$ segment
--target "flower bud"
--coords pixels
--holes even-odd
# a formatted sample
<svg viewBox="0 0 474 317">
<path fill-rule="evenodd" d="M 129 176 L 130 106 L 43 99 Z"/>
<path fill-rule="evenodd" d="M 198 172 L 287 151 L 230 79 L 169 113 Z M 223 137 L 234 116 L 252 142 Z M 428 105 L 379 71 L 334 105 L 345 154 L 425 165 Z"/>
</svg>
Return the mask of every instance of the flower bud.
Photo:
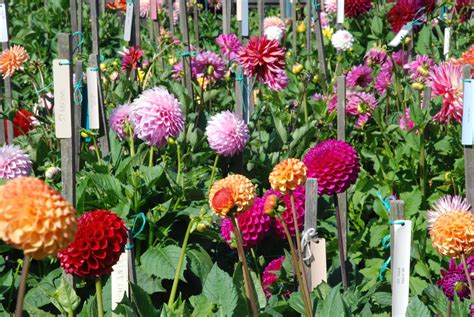
<svg viewBox="0 0 474 317">
<path fill-rule="evenodd" d="M 101 63 L 100 66 L 100 70 L 103 72 L 107 70 L 107 65 L 105 63 Z"/>
<path fill-rule="evenodd" d="M 300 33 L 304 33 L 306 30 L 306 26 L 305 22 L 302 22 L 298 24 L 297 28 L 297 32 Z"/>
<path fill-rule="evenodd" d="M 297 63 L 293 65 L 292 70 L 294 74 L 299 74 L 303 69 L 304 68 L 302 64 Z"/>
<path fill-rule="evenodd" d="M 412 88 L 419 91 L 423 91 L 425 87 L 425 85 L 419 82 L 413 82 L 411 85 Z"/>
<path fill-rule="evenodd" d="M 410 44 L 412 42 L 412 38 L 409 36 L 407 36 L 403 39 L 403 43 L 406 45 Z"/>
</svg>

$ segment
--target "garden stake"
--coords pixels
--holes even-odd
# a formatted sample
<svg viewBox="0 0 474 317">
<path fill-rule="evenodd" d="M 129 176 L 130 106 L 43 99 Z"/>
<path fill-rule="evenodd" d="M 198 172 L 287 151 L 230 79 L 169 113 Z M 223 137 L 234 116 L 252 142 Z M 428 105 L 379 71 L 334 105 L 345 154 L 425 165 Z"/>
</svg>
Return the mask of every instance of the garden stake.
<svg viewBox="0 0 474 317">
<path fill-rule="evenodd" d="M 346 292 L 348 285 L 348 284 L 346 268 L 346 256 L 344 247 L 343 242 L 343 238 L 342 223 L 343 221 L 339 206 L 338 207 L 337 197 L 335 197 L 336 199 L 336 220 L 337 226 L 338 244 L 339 252 L 340 268 L 343 287 Z"/>
<path fill-rule="evenodd" d="M 100 276 L 95 279 L 96 294 L 97 302 L 98 317 L 104 317 L 103 299 L 102 292 L 102 284 Z"/>
<path fill-rule="evenodd" d="M 306 15 L 307 15 L 306 20 L 306 47 L 308 58 L 311 59 L 311 53 L 312 49 L 311 42 L 311 36 L 313 31 L 312 26 L 312 19 L 313 21 L 312 13 L 313 15 L 312 8 L 312 1 L 314 0 L 307 0 L 306 6 L 307 10 Z"/>
<path fill-rule="evenodd" d="M 469 203 L 472 205 L 474 204 L 474 161 L 473 150 L 472 145 L 464 145 L 464 157 L 465 175 L 465 179 L 466 197 Z M 471 79 L 471 65 L 463 65 L 462 69 L 463 79 Z"/>
<path fill-rule="evenodd" d="M 405 219 L 404 210 L 405 203 L 401 200 L 392 200 L 388 203 L 390 203 L 390 218 L 391 222 L 398 220 L 401 220 Z M 394 229 L 393 225 L 390 225 L 390 254 L 391 264 L 393 264 L 394 240 Z M 392 286 L 393 284 L 393 280 L 394 278 L 392 273 L 392 275 Z"/>
<path fill-rule="evenodd" d="M 304 227 L 305 232 L 312 228 L 316 230 L 317 226 L 317 213 L 318 191 L 317 178 L 308 178 L 305 185 L 306 186 L 305 197 L 305 204 Z M 311 287 L 312 283 L 311 269 L 311 265 L 304 264 L 304 271 L 307 280 L 308 290 L 312 291 Z M 315 260 L 314 258 L 310 261 L 314 262 Z"/>
<path fill-rule="evenodd" d="M 173 17 L 174 16 L 173 11 L 174 11 L 173 0 L 167 0 L 168 14 L 169 27 L 172 35 L 173 37 L 175 33 L 175 29 Z"/>
<path fill-rule="evenodd" d="M 179 0 L 179 17 L 180 29 L 182 36 L 182 40 L 184 47 L 185 52 L 191 52 L 189 34 L 188 30 L 187 11 L 187 0 Z M 187 90 L 192 102 L 191 107 L 194 103 L 194 95 L 192 82 L 191 63 L 191 56 L 188 54 L 183 54 L 183 68 L 184 74 L 183 83 Z M 172 19 L 173 15 L 171 15 L 171 24 L 173 20 Z M 186 109 L 183 109 L 185 113 L 186 113 Z"/>
<path fill-rule="evenodd" d="M 18 291 L 17 302 L 16 304 L 15 317 L 22 317 L 23 315 L 23 307 L 24 299 L 26 288 L 27 278 L 29 270 L 31 260 L 30 256 L 25 255 L 23 261 L 23 266 L 21 274 L 20 283 Z"/>
<path fill-rule="evenodd" d="M 323 78 L 322 79 L 326 84 L 329 79 L 328 76 L 327 65 L 325 55 L 325 51 L 321 25 L 320 4 L 322 0 L 316 0 L 319 2 L 315 2 L 314 9 L 313 7 L 314 13 L 314 21 L 315 27 L 314 31 L 316 39 L 316 46 L 318 54 L 319 68 L 321 72 Z"/>
<path fill-rule="evenodd" d="M 264 0 L 257 0 L 258 11 L 259 23 L 259 33 L 261 37 L 264 33 L 264 18 L 265 14 L 264 7 Z"/>
<path fill-rule="evenodd" d="M 297 25 L 296 8 L 298 0 L 290 0 L 291 4 L 291 8 L 292 28 L 292 45 L 293 53 L 292 51 L 293 56 L 297 57 Z"/>
<path fill-rule="evenodd" d="M 8 120 L 4 121 L 5 120 L 0 120 L 0 143 L 5 143 L 12 144 L 14 134 L 13 129 L 13 125 L 12 121 Z M 3 79 L 4 85 L 4 101 L 0 104 L 0 111 L 9 111 L 12 106 L 12 89 L 11 78 L 12 77 L 8 76 Z M 7 26 L 8 27 L 9 18 L 8 11 L 8 0 L 0 0 L 0 4 L 3 4 L 5 7 L 5 12 L 6 16 Z M 8 39 L 6 42 L 2 42 L 2 51 L 9 49 L 9 44 Z M 6 136 L 5 133 L 5 123 L 6 125 Z M 1 104 L 4 103 L 4 108 Z"/>
</svg>

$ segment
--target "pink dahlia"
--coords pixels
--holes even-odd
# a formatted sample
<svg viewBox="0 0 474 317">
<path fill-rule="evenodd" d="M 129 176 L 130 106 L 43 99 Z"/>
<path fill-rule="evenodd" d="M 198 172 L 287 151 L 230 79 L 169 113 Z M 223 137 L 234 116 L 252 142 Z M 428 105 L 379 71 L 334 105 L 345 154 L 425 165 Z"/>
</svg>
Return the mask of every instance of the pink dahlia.
<svg viewBox="0 0 474 317">
<path fill-rule="evenodd" d="M 245 122 L 234 113 L 227 111 L 223 111 L 211 117 L 206 128 L 206 133 L 210 147 L 219 155 L 226 156 L 232 156 L 241 152 L 242 152 L 249 139 L 249 131 Z"/>
<path fill-rule="evenodd" d="M 281 47 L 277 40 L 270 40 L 263 36 L 261 37 L 252 37 L 247 44 L 247 45 L 240 50 L 239 55 L 240 62 L 244 69 L 245 74 L 248 76 L 255 76 L 258 81 L 263 82 L 269 85 L 270 89 L 279 90 L 287 80 L 285 72 L 285 49 Z"/>
<path fill-rule="evenodd" d="M 277 276 L 276 272 L 278 272 L 281 270 L 285 257 L 283 256 L 278 258 L 277 258 L 269 263 L 265 268 L 262 274 L 262 287 L 264 291 L 266 297 L 272 297 L 272 290 L 275 289 L 282 288 L 282 282 Z M 285 296 L 289 294 L 289 290 L 285 291 Z"/>
<path fill-rule="evenodd" d="M 324 0 L 324 11 L 328 13 L 336 13 L 337 9 L 337 1 L 335 0 Z"/>
<path fill-rule="evenodd" d="M 357 117 L 356 127 L 359 128 L 363 126 L 368 120 L 371 116 L 373 111 L 377 106 L 377 100 L 375 96 L 371 93 L 362 92 L 356 91 L 349 91 L 347 94 L 347 98 L 346 113 Z"/>
<path fill-rule="evenodd" d="M 394 63 L 402 67 L 404 65 L 408 62 L 408 51 L 400 50 L 399 51 L 392 53 L 392 56 Z"/>
<path fill-rule="evenodd" d="M 135 70 L 139 68 L 140 66 L 140 60 L 142 57 L 144 53 L 145 52 L 138 47 L 129 47 L 131 48 L 124 49 L 124 51 L 118 53 L 123 56 L 122 57 L 122 64 L 121 66 L 122 70 L 127 71 Z"/>
<path fill-rule="evenodd" d="M 152 1 L 156 1 L 156 5 L 157 9 L 162 7 L 163 5 L 163 0 L 140 0 L 140 17 L 148 17 L 149 14 L 151 9 L 151 5 Z"/>
<path fill-rule="evenodd" d="M 360 168 L 360 164 L 358 155 L 354 148 L 349 144 L 343 141 L 335 140 L 327 140 L 318 144 L 309 150 L 307 154 L 304 156 L 303 161 L 308 168 L 307 177 L 317 178 L 318 182 L 318 193 L 321 194 L 331 195 L 343 192 L 351 185 L 356 182 Z"/>
<path fill-rule="evenodd" d="M 401 115 L 400 118 L 399 123 L 400 129 L 408 131 L 414 128 L 415 127 L 415 123 L 412 122 L 410 116 L 410 108 L 407 107 L 405 112 L 405 116 Z"/>
<path fill-rule="evenodd" d="M 162 147 L 167 144 L 167 139 L 171 137 L 176 138 L 182 131 L 184 127 L 184 117 L 180 107 L 179 101 L 163 87 L 156 87 L 144 91 L 139 97 L 135 99 L 131 106 L 129 117 L 130 122 L 134 129 L 134 133 L 137 138 L 144 140 L 147 144 Z"/>
<path fill-rule="evenodd" d="M 347 76 L 347 85 L 350 87 L 360 87 L 364 88 L 368 86 L 372 81 L 372 70 L 368 67 L 364 65 L 357 65 L 359 66 L 354 66 Z"/>
<path fill-rule="evenodd" d="M 174 64 L 172 69 L 172 73 L 171 77 L 175 80 L 179 81 L 183 79 L 184 77 L 184 73 L 183 62 L 181 61 Z M 197 73 L 195 65 L 194 58 L 192 58 L 190 59 L 191 63 L 191 75 L 194 79 L 196 77 Z"/>
<path fill-rule="evenodd" d="M 462 66 L 451 62 L 446 62 L 439 65 L 435 65 L 432 69 L 429 75 L 429 84 L 432 88 L 432 92 L 434 96 L 443 96 L 443 104 L 440 111 L 433 117 L 433 120 L 442 123 L 448 123 L 453 121 L 462 122 L 463 105 L 462 76 Z"/>
<path fill-rule="evenodd" d="M 222 7 L 222 0 L 206 0 L 204 1 L 208 1 L 209 7 L 214 9 L 217 10 L 221 9 Z"/>
<path fill-rule="evenodd" d="M 242 235 L 243 245 L 244 249 L 249 249 L 255 247 L 263 238 L 270 229 L 271 219 L 264 211 L 264 200 L 256 196 L 253 206 L 250 209 L 236 216 Z M 234 229 L 231 219 L 227 217 L 223 219 L 221 226 L 221 235 L 230 247 L 234 248 L 236 247 Z"/>
<path fill-rule="evenodd" d="M 194 60 L 194 65 L 196 69 L 196 77 L 205 77 L 212 80 L 217 80 L 223 77 L 226 71 L 223 60 L 216 54 L 210 51 L 203 51 L 198 53 Z"/>
<path fill-rule="evenodd" d="M 29 176 L 32 171 L 32 162 L 30 157 L 19 147 L 15 145 L 10 145 L 4 144 L 0 149 L 0 179 L 11 179 L 16 178 L 22 176 Z"/>
<path fill-rule="evenodd" d="M 369 50 L 365 56 L 365 63 L 367 66 L 382 65 L 387 62 L 388 58 L 387 53 L 385 49 L 380 47 L 374 47 Z"/>
<path fill-rule="evenodd" d="M 372 8 L 372 4 L 371 0 L 345 0 L 344 5 L 344 10 L 345 16 L 352 18 L 357 17 L 367 12 Z"/>
<path fill-rule="evenodd" d="M 234 34 L 222 34 L 217 37 L 216 42 L 219 46 L 222 54 L 227 61 L 230 61 L 238 58 L 238 53 L 242 46 L 240 41 L 236 35 Z"/>
<path fill-rule="evenodd" d="M 417 55 L 414 61 L 411 62 L 404 65 L 404 69 L 408 70 L 410 74 L 410 80 L 418 82 L 425 83 L 426 79 L 429 74 L 430 70 L 432 69 L 435 64 L 431 58 L 425 55 Z"/>
<path fill-rule="evenodd" d="M 374 87 L 376 91 L 377 91 L 379 95 L 383 95 L 387 90 L 388 86 L 392 84 L 392 75 L 391 71 L 389 71 L 381 70 L 378 76 L 377 77 Z"/>
<path fill-rule="evenodd" d="M 125 104 L 116 108 L 111 112 L 109 120 L 109 125 L 111 129 L 115 132 L 120 140 L 124 140 L 127 136 L 127 131 L 124 130 L 124 125 L 126 121 L 128 118 L 130 111 L 130 105 L 126 104 Z"/>
<path fill-rule="evenodd" d="M 464 267 L 462 264 L 456 265 L 456 261 L 452 258 L 447 270 L 441 269 L 442 278 L 435 283 L 442 289 L 444 294 L 450 301 L 454 301 L 454 294 L 456 293 L 459 299 L 463 300 L 470 296 L 469 287 L 466 276 L 464 271 Z M 470 256 L 467 260 L 468 269 L 472 277 L 471 279 L 474 283 L 474 275 L 471 274 L 474 273 L 474 256 Z"/>
</svg>

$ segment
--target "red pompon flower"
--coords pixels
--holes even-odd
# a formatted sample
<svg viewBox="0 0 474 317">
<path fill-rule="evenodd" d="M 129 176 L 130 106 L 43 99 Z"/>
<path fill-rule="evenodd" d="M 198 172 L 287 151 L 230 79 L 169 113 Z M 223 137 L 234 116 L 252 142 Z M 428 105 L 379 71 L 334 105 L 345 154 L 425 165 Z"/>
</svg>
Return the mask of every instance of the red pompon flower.
<svg viewBox="0 0 474 317">
<path fill-rule="evenodd" d="M 61 266 L 66 273 L 72 274 L 81 278 L 89 278 L 93 279 L 112 272 L 112 266 L 116 264 L 124 250 L 127 240 L 127 231 L 124 225 L 124 221 L 115 214 L 107 210 L 96 210 L 82 214 L 78 220 L 78 229 L 74 240 L 66 249 L 59 251 L 58 256 Z"/>
<path fill-rule="evenodd" d="M 422 6 L 422 2 L 413 0 L 399 0 L 390 10 L 387 15 L 387 19 L 391 26 L 392 32 L 397 32 L 407 23 L 412 21 L 418 11 Z"/>
<path fill-rule="evenodd" d="M 352 18 L 357 17 L 367 12 L 372 8 L 372 4 L 371 0 L 346 0 L 344 4 L 344 8 L 345 14 L 348 17 Z"/>
<path fill-rule="evenodd" d="M 318 193 L 321 194 L 331 195 L 343 192 L 351 185 L 356 182 L 360 169 L 360 164 L 357 152 L 351 145 L 343 141 L 335 140 L 327 140 L 318 144 L 309 150 L 307 154 L 304 156 L 303 161 L 308 169 L 307 177 L 317 178 L 318 182 Z"/>
<path fill-rule="evenodd" d="M 33 119 L 32 121 L 33 114 L 28 111 L 24 109 L 21 109 L 17 111 L 13 120 L 14 137 L 15 137 L 26 134 L 31 130 L 33 129 L 33 123 L 32 125 Z"/>
<path fill-rule="evenodd" d="M 137 46 L 138 47 L 131 47 L 127 49 L 124 49 L 124 51 L 119 53 L 122 57 L 122 62 L 121 69 L 125 71 L 127 71 L 136 70 L 139 66 L 140 68 L 140 60 L 143 55 L 144 55 L 144 51 L 142 50 Z"/>
<path fill-rule="evenodd" d="M 284 290 L 284 286 L 280 285 L 283 281 L 278 278 L 277 274 L 281 269 L 283 265 L 285 259 L 285 255 L 281 257 L 277 258 L 269 263 L 265 268 L 262 274 L 262 287 L 266 297 L 272 297 L 272 291 L 279 288 L 283 288 L 284 291 L 283 296 L 289 296 L 290 294 L 289 290 Z"/>
</svg>

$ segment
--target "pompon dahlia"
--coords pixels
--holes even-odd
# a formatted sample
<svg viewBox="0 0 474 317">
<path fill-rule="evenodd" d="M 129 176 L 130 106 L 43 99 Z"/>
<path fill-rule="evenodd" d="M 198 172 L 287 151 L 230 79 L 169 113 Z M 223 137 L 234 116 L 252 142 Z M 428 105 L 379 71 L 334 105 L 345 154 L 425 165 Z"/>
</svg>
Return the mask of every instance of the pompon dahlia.
<svg viewBox="0 0 474 317">
<path fill-rule="evenodd" d="M 214 53 L 210 51 L 203 51 L 198 53 L 194 60 L 194 65 L 196 69 L 196 77 L 205 77 L 212 80 L 217 80 L 223 77 L 226 71 L 224 64 L 224 62 L 221 57 Z"/>
<path fill-rule="evenodd" d="M 124 128 L 125 123 L 128 118 L 130 111 L 130 105 L 126 104 L 119 106 L 112 111 L 110 115 L 109 122 L 110 127 L 117 135 L 120 140 L 123 140 L 127 138 L 127 134 L 128 132 L 124 130 L 125 126 Z"/>
<path fill-rule="evenodd" d="M 245 74 L 248 76 L 255 76 L 258 81 L 268 84 L 272 90 L 280 90 L 283 79 L 286 76 L 285 71 L 285 49 L 281 47 L 277 40 L 270 40 L 264 36 L 259 37 L 252 37 L 249 41 L 246 46 L 241 49 L 239 53 L 239 60 L 244 69 Z M 275 85 L 275 83 L 280 83 L 280 85 Z"/>
<path fill-rule="evenodd" d="M 125 71 L 129 71 L 138 69 L 141 65 L 141 61 L 140 60 L 144 54 L 144 51 L 142 50 L 137 46 L 137 47 L 124 48 L 123 52 L 119 52 L 120 55 L 122 55 L 122 60 L 121 69 Z"/>
<path fill-rule="evenodd" d="M 170 94 L 166 88 L 162 87 L 155 87 L 145 91 L 132 103 L 129 116 L 129 120 L 133 127 L 135 136 L 147 142 L 147 144 L 162 147 L 167 144 L 167 138 L 177 138 L 184 128 L 184 116 L 181 110 L 179 102 L 174 95 Z"/>
<path fill-rule="evenodd" d="M 305 165 L 301 160 L 294 158 L 290 158 L 279 163 L 275 166 L 269 176 L 269 181 L 272 188 L 273 189 L 282 193 L 283 194 L 293 191 L 299 186 L 304 184 L 306 180 L 307 169 Z"/>
<path fill-rule="evenodd" d="M 29 55 L 23 47 L 18 45 L 14 45 L 14 46 L 4 51 L 0 54 L 0 74 L 2 74 L 4 79 L 7 77 L 11 77 L 17 70 L 21 69 L 24 63 L 29 59 Z"/>
<path fill-rule="evenodd" d="M 445 196 L 437 201 L 428 212 L 428 226 L 433 246 L 440 254 L 454 258 L 458 258 L 463 254 L 468 256 L 474 253 L 474 214 L 472 213 L 470 204 L 464 199 L 458 196 Z"/>
<path fill-rule="evenodd" d="M 13 127 L 14 137 L 25 135 L 31 130 L 34 128 L 34 117 L 32 113 L 24 109 L 18 109 L 20 110 L 16 111 L 15 116 L 13 119 Z"/>
<path fill-rule="evenodd" d="M 212 186 L 209 193 L 209 204 L 214 212 L 221 217 L 225 217 L 234 207 L 237 215 L 249 209 L 253 205 L 256 194 L 256 188 L 249 179 L 242 175 L 235 174 L 227 176 L 223 179 L 216 181 Z"/>
<path fill-rule="evenodd" d="M 0 187 L 0 238 L 5 242 L 24 251 L 24 254 L 36 259 L 40 259 L 50 256 L 55 256 L 59 250 L 65 248 L 74 238 L 76 231 L 76 212 L 72 205 L 68 202 L 56 191 L 40 180 L 33 177 L 19 177 L 9 181 L 4 185 Z"/>
<path fill-rule="evenodd" d="M 108 10 L 117 11 L 126 11 L 126 4 L 127 6 L 126 0 L 109 0 L 106 5 L 106 6 Z"/>
<path fill-rule="evenodd" d="M 436 283 L 442 290 L 445 295 L 450 301 L 454 300 L 455 291 L 460 300 L 464 300 L 464 299 L 469 297 L 470 295 L 469 287 L 463 265 L 462 264 L 456 265 L 456 261 L 452 258 L 447 270 L 443 269 L 440 270 L 442 277 Z M 466 261 L 469 267 L 469 272 L 474 272 L 474 256 L 472 256 Z M 471 279 L 474 281 L 474 274 Z"/>
<path fill-rule="evenodd" d="M 275 289 L 275 284 L 280 284 L 281 280 L 277 276 L 276 272 L 280 271 L 282 267 L 283 263 L 285 259 L 285 256 L 277 258 L 267 264 L 262 274 L 262 287 L 266 297 L 272 297 L 272 289 Z M 289 295 L 289 291 L 286 291 L 284 296 Z"/>
<path fill-rule="evenodd" d="M 347 85 L 350 87 L 360 87 L 364 88 L 368 86 L 372 81 L 372 69 L 365 65 L 357 65 L 359 66 L 354 66 L 351 70 L 347 75 Z"/>
<path fill-rule="evenodd" d="M 238 53 L 242 46 L 241 42 L 235 34 L 222 34 L 217 37 L 216 42 L 219 46 L 220 47 L 222 56 L 228 61 L 230 61 L 238 58 Z"/>
<path fill-rule="evenodd" d="M 457 64 L 462 65 L 466 64 L 471 65 L 471 74 L 474 74 L 474 43 L 469 49 L 465 51 L 459 59 L 455 61 L 456 63 Z"/>
<path fill-rule="evenodd" d="M 372 4 L 371 0 L 346 0 L 344 3 L 344 11 L 346 16 L 350 18 L 354 18 L 359 16 L 367 12 L 372 8 Z"/>
<path fill-rule="evenodd" d="M 125 228 L 124 221 L 115 214 L 107 210 L 97 210 L 87 212 L 81 215 L 78 220 L 78 229 L 73 242 L 64 249 L 58 252 L 58 256 L 61 266 L 66 273 L 72 274 L 81 278 L 88 278 L 93 279 L 112 272 L 112 266 L 116 264 L 124 250 L 127 240 L 127 229 Z"/>
<path fill-rule="evenodd" d="M 32 162 L 30 157 L 19 147 L 15 145 L 3 145 L 0 149 L 0 179 L 11 179 L 16 178 L 22 176 L 30 176 L 32 169 Z"/>
<path fill-rule="evenodd" d="M 241 152 L 242 152 L 249 139 L 249 131 L 245 122 L 234 113 L 227 111 L 223 111 L 211 117 L 206 128 L 206 134 L 210 147 L 218 154 L 224 156 L 232 156 Z"/>
<path fill-rule="evenodd" d="M 439 65 L 435 65 L 430 72 L 428 83 L 432 88 L 432 92 L 434 96 L 442 96 L 443 100 L 443 104 L 440 110 L 433 118 L 433 120 L 442 123 L 448 123 L 454 121 L 461 123 L 463 110 L 462 67 L 451 62 L 446 62 Z"/>
<path fill-rule="evenodd" d="M 420 9 L 425 6 L 425 10 L 428 11 L 428 8 L 424 5 L 423 1 L 417 0 L 397 0 L 395 5 L 390 10 L 387 15 L 387 19 L 390 24 L 392 31 L 396 33 L 407 23 L 413 21 L 417 13 L 421 18 Z"/>
<path fill-rule="evenodd" d="M 353 47 L 354 38 L 353 35 L 349 32 L 345 30 L 338 30 L 332 35 L 331 42 L 334 48 L 335 48 L 340 51 L 346 51 Z"/>
<path fill-rule="evenodd" d="M 336 13 L 337 11 L 337 1 L 335 0 L 324 0 L 324 11 L 328 13 Z"/>
<path fill-rule="evenodd" d="M 335 140 L 327 140 L 318 144 L 309 150 L 307 154 L 304 156 L 303 161 L 306 165 L 308 169 L 308 177 L 318 178 L 318 193 L 321 194 L 331 195 L 343 192 L 351 185 L 356 182 L 360 169 L 360 164 L 358 155 L 355 149 L 349 144 L 343 141 Z"/>
<path fill-rule="evenodd" d="M 371 93 L 356 91 L 349 91 L 347 94 L 347 100 L 346 113 L 357 117 L 356 128 L 360 128 L 368 121 L 377 105 L 377 100 L 375 96 Z"/>
<path fill-rule="evenodd" d="M 249 249 L 255 247 L 263 238 L 270 229 L 271 219 L 264 211 L 264 201 L 262 198 L 256 197 L 252 207 L 244 212 L 236 216 L 242 236 L 243 246 L 244 249 Z M 220 229 L 221 235 L 230 247 L 235 248 L 236 246 L 233 223 L 230 218 L 224 218 Z"/>
</svg>

